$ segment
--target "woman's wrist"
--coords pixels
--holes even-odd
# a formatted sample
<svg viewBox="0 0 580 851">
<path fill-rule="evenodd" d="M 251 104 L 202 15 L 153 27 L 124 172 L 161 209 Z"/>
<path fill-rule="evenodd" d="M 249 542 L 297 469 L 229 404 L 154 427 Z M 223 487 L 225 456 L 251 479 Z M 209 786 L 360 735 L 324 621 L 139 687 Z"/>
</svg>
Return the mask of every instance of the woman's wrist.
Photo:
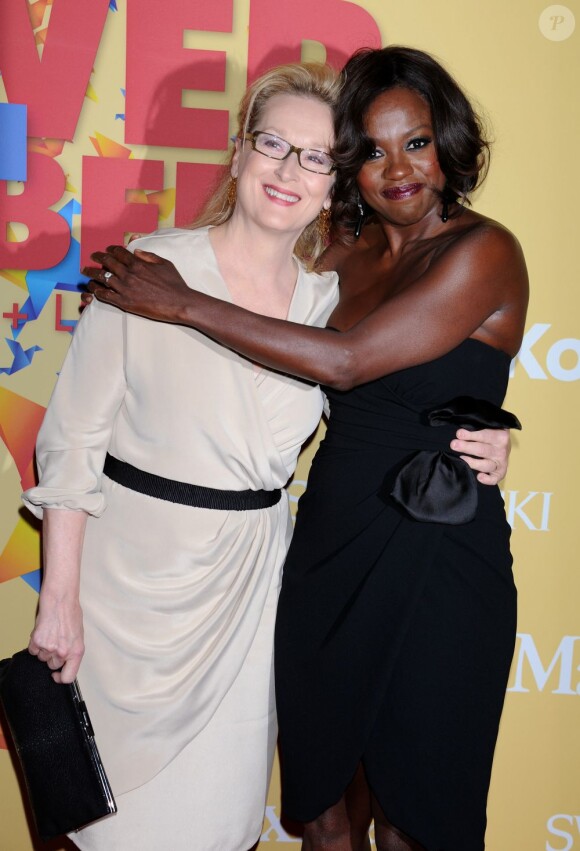
<svg viewBox="0 0 580 851">
<path fill-rule="evenodd" d="M 39 609 L 41 610 L 48 606 L 52 607 L 56 606 L 66 608 L 73 608 L 80 607 L 79 590 L 78 586 L 72 587 L 68 585 L 64 586 L 58 583 L 45 582 L 42 587 L 39 600 Z"/>
</svg>

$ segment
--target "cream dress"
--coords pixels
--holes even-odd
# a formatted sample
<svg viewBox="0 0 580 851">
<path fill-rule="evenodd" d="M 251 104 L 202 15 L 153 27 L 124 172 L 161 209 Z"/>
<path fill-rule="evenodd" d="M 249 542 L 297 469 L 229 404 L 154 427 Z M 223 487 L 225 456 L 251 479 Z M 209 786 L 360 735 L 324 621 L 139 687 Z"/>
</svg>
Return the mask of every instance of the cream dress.
<svg viewBox="0 0 580 851">
<path fill-rule="evenodd" d="M 273 626 L 281 569 L 292 531 L 286 492 L 277 506 L 257 511 L 218 511 L 172 504 L 126 489 L 101 474 L 106 452 L 143 470 L 181 481 L 227 490 L 282 488 L 294 470 L 300 447 L 318 423 L 323 406 L 320 388 L 265 369 L 258 372 L 250 362 L 192 329 L 145 320 L 95 301 L 82 315 L 39 434 L 37 449 L 40 484 L 24 494 L 25 503 L 39 517 L 44 507 L 84 510 L 89 514 L 81 566 L 81 600 L 84 616 L 86 652 L 78 677 L 92 719 L 97 741 L 118 805 L 118 813 L 71 836 L 78 848 L 112 851 L 245 851 L 259 839 L 276 736 L 272 664 Z M 191 287 L 230 301 L 206 229 L 161 231 L 132 244 L 170 259 Z M 288 320 L 323 326 L 337 299 L 336 275 L 307 273 L 300 265 Z"/>
</svg>

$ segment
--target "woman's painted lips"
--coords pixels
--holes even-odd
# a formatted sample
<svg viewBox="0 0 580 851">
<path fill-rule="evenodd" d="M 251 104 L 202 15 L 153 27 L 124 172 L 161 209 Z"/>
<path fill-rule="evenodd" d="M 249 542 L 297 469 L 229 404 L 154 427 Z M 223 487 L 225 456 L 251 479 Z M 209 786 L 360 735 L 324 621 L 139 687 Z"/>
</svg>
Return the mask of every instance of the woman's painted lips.
<svg viewBox="0 0 580 851">
<path fill-rule="evenodd" d="M 383 195 L 390 200 L 403 200 L 417 194 L 422 188 L 423 184 L 419 183 L 415 183 L 411 184 L 407 184 L 402 186 L 392 187 L 383 191 Z"/>
</svg>

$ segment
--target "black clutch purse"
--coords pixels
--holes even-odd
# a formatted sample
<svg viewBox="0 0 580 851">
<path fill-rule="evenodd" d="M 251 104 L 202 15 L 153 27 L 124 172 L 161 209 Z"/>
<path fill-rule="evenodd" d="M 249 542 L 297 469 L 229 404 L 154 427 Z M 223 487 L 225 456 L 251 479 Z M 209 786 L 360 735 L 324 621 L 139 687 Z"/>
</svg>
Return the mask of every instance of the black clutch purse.
<svg viewBox="0 0 580 851">
<path fill-rule="evenodd" d="M 0 698 L 23 772 L 38 832 L 43 841 L 75 830 L 118 810 L 98 752 L 91 723 L 77 683 L 66 685 L 55 683 L 47 665 L 24 650 L 0 662 Z"/>
</svg>

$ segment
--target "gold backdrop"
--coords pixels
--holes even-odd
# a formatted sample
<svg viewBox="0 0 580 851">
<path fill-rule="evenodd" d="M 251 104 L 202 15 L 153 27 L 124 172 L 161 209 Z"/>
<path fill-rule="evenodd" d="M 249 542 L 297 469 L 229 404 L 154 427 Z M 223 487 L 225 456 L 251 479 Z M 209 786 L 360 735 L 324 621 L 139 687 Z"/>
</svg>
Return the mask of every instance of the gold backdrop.
<svg viewBox="0 0 580 851">
<path fill-rule="evenodd" d="M 78 316 L 79 258 L 128 234 L 189 221 L 215 176 L 235 124 L 236 105 L 250 76 L 270 65 L 299 58 L 328 59 L 338 66 L 356 46 L 398 43 L 422 48 L 442 59 L 486 113 L 494 140 L 491 172 L 475 203 L 476 209 L 501 221 L 519 236 L 529 264 L 532 294 L 524 345 L 514 364 L 506 406 L 517 413 L 525 427 L 515 440 L 504 493 L 511 526 L 520 605 L 518 639 L 493 774 L 487 841 L 489 851 L 567 851 L 580 848 L 580 673 L 580 646 L 577 508 L 580 356 L 577 143 L 580 133 L 578 0 L 564 6 L 529 0 L 357 0 L 286 0 L 274 8 L 267 0 L 39 0 L 2 0 L 0 11 L 0 301 L 3 337 L 0 343 L 0 467 L 2 478 L 2 510 L 0 514 L 0 658 L 26 645 L 38 599 L 39 531 L 20 510 L 19 493 L 31 480 L 33 440 Z M 31 837 L 10 755 L 0 734 L 0 846 L 7 851 L 72 847 L 57 842 L 45 847 Z M 300 842 L 280 826 L 278 771 L 274 773 L 261 847 Z M 303 488 L 316 441 L 304 452 L 290 492 L 296 499 Z"/>
</svg>

